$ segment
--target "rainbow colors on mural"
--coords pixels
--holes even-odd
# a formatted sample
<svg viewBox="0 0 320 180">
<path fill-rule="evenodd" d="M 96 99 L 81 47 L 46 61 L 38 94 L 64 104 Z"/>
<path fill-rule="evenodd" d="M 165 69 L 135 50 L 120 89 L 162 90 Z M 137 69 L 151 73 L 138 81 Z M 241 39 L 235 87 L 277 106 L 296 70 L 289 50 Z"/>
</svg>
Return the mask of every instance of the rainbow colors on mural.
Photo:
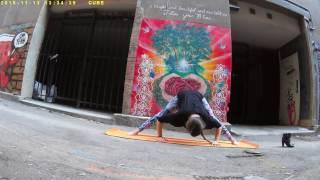
<svg viewBox="0 0 320 180">
<path fill-rule="evenodd" d="M 138 42 L 131 100 L 131 111 L 133 115 L 148 116 L 153 115 L 162 109 L 172 97 L 176 95 L 181 89 L 189 89 L 196 90 L 203 94 L 208 100 L 216 116 L 222 121 L 226 121 L 226 117 L 230 95 L 231 71 L 231 34 L 229 28 L 220 27 L 197 23 L 169 20 L 143 19 L 141 26 Z"/>
</svg>

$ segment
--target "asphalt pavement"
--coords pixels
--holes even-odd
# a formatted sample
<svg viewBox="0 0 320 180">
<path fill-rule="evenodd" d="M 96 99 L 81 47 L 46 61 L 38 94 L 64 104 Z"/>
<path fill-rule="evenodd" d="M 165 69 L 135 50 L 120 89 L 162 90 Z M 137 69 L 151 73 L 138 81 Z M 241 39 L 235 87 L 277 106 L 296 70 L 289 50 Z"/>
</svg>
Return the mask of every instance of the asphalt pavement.
<svg viewBox="0 0 320 180">
<path fill-rule="evenodd" d="M 260 148 L 256 150 L 262 156 L 248 156 L 244 149 L 199 147 L 178 145 L 155 142 L 138 141 L 106 136 L 103 132 L 109 128 L 115 127 L 127 130 L 133 130 L 133 127 L 109 125 L 71 116 L 41 108 L 28 106 L 15 101 L 0 99 L 0 179 L 19 179 L 23 180 L 46 179 L 91 179 L 158 179 L 162 180 L 171 179 L 196 179 L 200 180 L 215 179 L 316 179 L 320 179 L 320 169 L 319 165 L 320 159 L 320 137 L 316 134 L 305 136 L 292 137 L 295 148 L 281 148 L 281 135 L 262 135 L 241 137 L 259 144 Z M 187 133 L 165 130 L 163 135 L 177 137 L 190 137 Z M 155 129 L 147 129 L 147 133 L 155 133 Z M 213 140 L 213 135 L 208 137 Z"/>
</svg>

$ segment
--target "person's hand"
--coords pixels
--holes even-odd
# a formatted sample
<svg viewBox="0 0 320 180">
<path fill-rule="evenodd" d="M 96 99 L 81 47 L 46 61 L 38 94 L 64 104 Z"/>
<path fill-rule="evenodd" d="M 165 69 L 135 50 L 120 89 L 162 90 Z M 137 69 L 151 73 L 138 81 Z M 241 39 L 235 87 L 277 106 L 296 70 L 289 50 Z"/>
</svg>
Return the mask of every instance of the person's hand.
<svg viewBox="0 0 320 180">
<path fill-rule="evenodd" d="M 129 132 L 128 131 L 128 135 L 133 136 L 138 135 L 139 131 L 140 133 L 139 129 L 136 129 L 136 130 Z"/>
<path fill-rule="evenodd" d="M 219 141 L 212 141 L 211 144 L 215 146 L 219 144 Z"/>
<path fill-rule="evenodd" d="M 207 142 L 211 144 L 212 146 L 216 146 L 219 145 L 219 141 L 214 140 L 216 141 L 211 141 L 207 140 Z"/>
</svg>

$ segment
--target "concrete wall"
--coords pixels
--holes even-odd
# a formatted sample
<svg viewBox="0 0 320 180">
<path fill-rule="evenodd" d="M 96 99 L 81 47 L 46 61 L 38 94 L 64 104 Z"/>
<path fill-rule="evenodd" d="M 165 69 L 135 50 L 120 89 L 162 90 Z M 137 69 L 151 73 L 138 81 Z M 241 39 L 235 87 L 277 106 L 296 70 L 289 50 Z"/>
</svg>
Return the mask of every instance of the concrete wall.
<svg viewBox="0 0 320 180">
<path fill-rule="evenodd" d="M 312 18 L 313 24 L 316 28 L 316 30 L 312 33 L 314 40 L 320 41 L 320 18 L 319 14 L 320 2 L 319 0 L 293 0 L 291 1 L 301 5 L 302 6 L 306 8 L 310 11 Z"/>
<path fill-rule="evenodd" d="M 274 8 L 270 7 L 259 6 L 258 4 L 252 4 L 255 2 L 237 1 L 235 4 L 241 8 L 237 11 L 231 11 L 231 18 L 232 40 L 235 42 L 239 42 L 246 43 L 251 45 L 265 48 L 270 49 L 278 49 L 284 45 L 298 36 L 301 32 L 300 24 L 298 19 L 296 16 L 287 14 Z M 250 9 L 254 10 L 255 14 L 250 13 Z M 271 19 L 267 17 L 267 14 L 271 15 Z"/>
<path fill-rule="evenodd" d="M 24 5 L 26 6 L 20 5 L 0 5 L 0 28 L 2 28 L 9 27 L 13 25 L 17 25 L 29 23 L 34 24 L 36 21 L 38 17 L 41 7 L 41 5 Z"/>
<path fill-rule="evenodd" d="M 138 0 L 134 24 L 131 39 L 126 72 L 126 76 L 124 92 L 123 113 L 129 114 L 130 110 L 132 86 L 132 82 L 134 77 L 134 70 L 136 58 L 136 50 L 137 46 L 138 36 L 140 29 L 141 22 L 143 18 L 166 19 L 187 21 L 196 22 L 202 23 L 210 25 L 218 25 L 224 27 L 230 27 L 230 20 L 229 5 L 228 1 L 222 0 L 214 0 L 214 4 L 212 0 L 202 0 L 200 4 L 199 1 L 173 0 L 168 1 L 166 0 Z M 199 13 L 201 9 L 208 10 Z"/>
<path fill-rule="evenodd" d="M 310 98 L 311 93 L 310 92 L 310 84 L 308 78 L 308 64 L 305 60 L 309 58 L 308 55 L 308 50 L 309 49 L 305 48 L 306 44 L 306 40 L 304 36 L 300 34 L 300 36 L 290 42 L 281 48 L 280 52 L 281 58 L 282 59 L 283 59 L 291 55 L 296 52 L 298 52 L 299 60 L 300 82 L 300 115 L 299 119 L 301 120 L 300 124 L 305 125 L 310 127 L 311 125 L 310 120 L 312 117 L 312 107 L 310 107 L 311 103 Z M 309 121 L 310 122 L 305 122 L 305 121 Z"/>
<path fill-rule="evenodd" d="M 312 41 L 316 42 L 320 42 L 320 18 L 319 14 L 320 2 L 319 0 L 292 0 L 292 2 L 299 4 L 304 7 L 310 11 L 310 13 L 307 17 L 311 16 L 312 20 L 310 24 L 309 22 L 309 27 L 311 26 L 316 29 L 307 33 L 307 41 L 308 41 L 306 45 L 310 47 L 310 52 L 309 52 L 312 58 L 312 61 L 308 63 L 309 68 L 311 72 L 305 72 L 310 74 L 311 78 L 310 87 L 310 114 L 309 116 L 312 122 L 313 126 L 318 126 L 319 124 L 319 98 L 320 82 L 319 75 L 320 77 L 319 69 L 319 65 L 320 63 L 313 45 L 312 46 Z"/>
</svg>

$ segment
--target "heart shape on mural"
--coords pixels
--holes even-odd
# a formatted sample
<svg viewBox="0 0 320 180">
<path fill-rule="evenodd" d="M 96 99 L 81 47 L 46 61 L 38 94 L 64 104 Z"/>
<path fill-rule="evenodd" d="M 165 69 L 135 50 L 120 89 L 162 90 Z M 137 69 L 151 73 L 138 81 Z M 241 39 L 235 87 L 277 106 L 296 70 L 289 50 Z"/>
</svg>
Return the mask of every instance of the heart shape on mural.
<svg viewBox="0 0 320 180">
<path fill-rule="evenodd" d="M 208 90 L 208 86 L 204 79 L 202 77 L 195 74 L 190 74 L 186 76 L 181 76 L 177 74 L 173 73 L 166 75 L 160 79 L 159 85 L 160 89 L 158 89 L 162 92 L 159 94 L 164 100 L 169 101 L 172 97 L 178 95 L 176 94 L 182 90 L 195 90 L 199 92 L 204 95 L 207 91 Z"/>
<path fill-rule="evenodd" d="M 175 96 L 179 91 L 184 90 L 199 90 L 201 86 L 201 83 L 194 79 L 188 78 L 174 77 L 170 77 L 165 83 L 164 89 L 166 93 L 172 96 Z"/>
</svg>

